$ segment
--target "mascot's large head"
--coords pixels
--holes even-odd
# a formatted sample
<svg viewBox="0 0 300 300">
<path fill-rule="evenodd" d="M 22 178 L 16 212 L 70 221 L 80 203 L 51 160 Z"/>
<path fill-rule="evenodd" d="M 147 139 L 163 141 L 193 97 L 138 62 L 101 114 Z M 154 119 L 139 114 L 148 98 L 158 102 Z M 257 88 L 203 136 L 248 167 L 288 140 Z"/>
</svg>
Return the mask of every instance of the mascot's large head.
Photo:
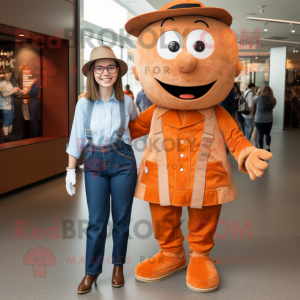
<svg viewBox="0 0 300 300">
<path fill-rule="evenodd" d="M 176 0 L 162 7 L 159 11 L 148 13 L 132 18 L 126 23 L 125 28 L 128 33 L 138 38 L 136 43 L 135 56 L 135 78 L 139 80 L 146 94 L 152 102 L 159 106 L 174 109 L 184 110 L 203 109 L 217 105 L 226 98 L 232 87 L 235 78 L 240 72 L 240 65 L 238 61 L 238 49 L 237 40 L 233 32 L 229 27 L 232 22 L 232 17 L 226 10 L 219 8 L 205 7 L 201 2 L 194 0 Z"/>
</svg>

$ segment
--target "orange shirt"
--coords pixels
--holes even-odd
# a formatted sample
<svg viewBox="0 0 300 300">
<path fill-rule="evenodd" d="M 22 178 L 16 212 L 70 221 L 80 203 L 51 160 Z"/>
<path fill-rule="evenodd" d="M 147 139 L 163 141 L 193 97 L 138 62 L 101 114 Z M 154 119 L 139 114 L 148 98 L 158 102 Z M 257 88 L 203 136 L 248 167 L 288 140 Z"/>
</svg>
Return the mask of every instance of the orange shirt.
<svg viewBox="0 0 300 300">
<path fill-rule="evenodd" d="M 129 96 L 134 100 L 134 95 L 132 91 L 124 90 L 124 94 L 125 94 Z"/>
</svg>

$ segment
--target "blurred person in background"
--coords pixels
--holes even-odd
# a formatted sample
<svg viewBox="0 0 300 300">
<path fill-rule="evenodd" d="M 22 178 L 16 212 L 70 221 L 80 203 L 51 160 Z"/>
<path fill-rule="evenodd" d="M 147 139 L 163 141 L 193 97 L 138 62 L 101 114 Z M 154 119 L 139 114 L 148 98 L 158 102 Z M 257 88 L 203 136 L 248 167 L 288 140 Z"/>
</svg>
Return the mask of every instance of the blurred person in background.
<svg viewBox="0 0 300 300">
<path fill-rule="evenodd" d="M 140 114 L 142 112 L 144 111 L 149 107 L 153 105 L 153 104 L 146 95 L 143 89 L 138 93 L 136 101 L 136 105 Z"/>
<path fill-rule="evenodd" d="M 127 83 L 124 87 L 125 88 L 124 93 L 124 94 L 129 96 L 133 99 L 131 100 L 134 100 L 134 95 L 132 91 L 131 92 L 130 87 Z"/>
<path fill-rule="evenodd" d="M 264 86 L 261 91 L 261 95 L 254 99 L 254 104 L 255 102 L 257 107 L 255 117 L 255 122 L 258 132 L 258 144 L 261 149 L 263 149 L 264 135 L 266 136 L 266 141 L 267 151 L 271 152 L 270 147 L 271 141 L 271 137 L 270 133 L 272 128 L 273 120 L 273 110 L 275 107 L 277 102 L 274 96 L 273 91 L 269 86 Z"/>
<path fill-rule="evenodd" d="M 235 107 L 235 93 L 233 89 L 229 92 L 229 93 L 225 100 L 224 100 L 219 104 L 224 108 L 225 108 L 228 113 L 234 118 L 236 108 Z"/>
<path fill-rule="evenodd" d="M 243 96 L 244 97 L 250 112 L 249 114 L 242 114 L 242 115 L 244 118 L 246 123 L 245 130 L 244 134 L 248 141 L 252 140 L 251 139 L 254 128 L 254 107 L 253 98 L 255 91 L 256 86 L 255 85 L 254 83 L 249 83 L 248 88 L 244 93 Z"/>
<path fill-rule="evenodd" d="M 5 136 L 10 135 L 12 131 L 12 127 L 14 116 L 14 109 L 12 99 L 12 95 L 23 91 L 17 87 L 13 87 L 13 86 L 10 81 L 12 73 L 7 70 L 3 69 L 5 70 L 0 70 L 0 111 L 2 116 L 3 124 L 3 132 Z"/>
<path fill-rule="evenodd" d="M 258 133 L 256 125 L 255 125 L 252 135 L 252 137 L 251 138 L 256 147 L 258 148 Z M 259 88 L 257 92 L 253 99 L 256 99 L 260 94 L 261 96 L 261 90 L 263 89 Z M 256 109 L 256 105 L 254 102 L 254 115 L 255 117 Z"/>
<path fill-rule="evenodd" d="M 39 123 L 38 118 L 41 107 L 41 99 L 38 98 L 39 93 L 41 88 L 41 80 L 38 80 L 39 75 L 33 75 L 34 79 L 32 83 L 29 91 L 28 94 L 31 98 L 29 104 L 29 111 L 30 121 L 32 125 L 33 133 L 33 137 L 38 137 L 39 135 Z"/>
<path fill-rule="evenodd" d="M 245 120 L 241 113 L 238 110 L 238 104 L 240 97 L 241 99 L 242 92 L 240 90 L 239 86 L 237 82 L 234 82 L 233 89 L 233 90 L 235 94 L 235 100 L 236 110 L 238 121 L 240 125 L 241 130 L 245 135 Z"/>
</svg>

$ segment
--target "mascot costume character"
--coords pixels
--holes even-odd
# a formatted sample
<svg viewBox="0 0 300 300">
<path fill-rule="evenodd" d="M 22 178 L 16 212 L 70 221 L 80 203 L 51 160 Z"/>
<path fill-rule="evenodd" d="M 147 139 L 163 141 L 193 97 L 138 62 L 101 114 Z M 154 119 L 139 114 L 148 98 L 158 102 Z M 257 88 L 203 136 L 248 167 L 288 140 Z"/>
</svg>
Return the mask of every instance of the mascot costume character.
<svg viewBox="0 0 300 300">
<path fill-rule="evenodd" d="M 183 244 L 184 239 L 180 227 L 182 207 L 187 206 L 189 215 L 187 240 L 191 251 L 186 278 L 187 286 L 192 290 L 198 292 L 211 292 L 219 287 L 219 275 L 209 254 L 214 245 L 213 236 L 216 230 L 222 205 L 237 198 L 237 193 L 225 147 L 225 142 L 237 162 L 240 171 L 249 175 L 252 180 L 262 176 L 272 156 L 269 152 L 255 148 L 244 136 L 232 118 L 223 107 L 218 105 L 227 97 L 241 68 L 238 60 L 239 52 L 236 38 L 230 27 L 233 17 L 222 8 L 207 7 L 197 0 L 177 0 L 167 4 L 157 11 L 134 17 L 126 23 L 125 28 L 128 33 L 138 38 L 136 44 L 134 74 L 148 97 L 154 104 L 132 121 L 129 126 L 132 139 L 149 134 L 139 171 L 135 197 L 149 202 L 154 233 L 161 249 L 151 260 L 145 260 L 136 266 L 135 275 L 137 280 L 145 282 L 154 282 L 162 280 L 180 271 L 184 270 L 187 266 Z"/>
</svg>

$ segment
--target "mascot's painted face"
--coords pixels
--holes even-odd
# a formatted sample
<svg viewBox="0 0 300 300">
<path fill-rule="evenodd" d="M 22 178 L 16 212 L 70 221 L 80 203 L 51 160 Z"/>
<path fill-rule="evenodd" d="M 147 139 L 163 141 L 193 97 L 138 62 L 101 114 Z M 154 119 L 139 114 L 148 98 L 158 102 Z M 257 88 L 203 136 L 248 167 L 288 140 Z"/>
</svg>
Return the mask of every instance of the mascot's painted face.
<svg viewBox="0 0 300 300">
<path fill-rule="evenodd" d="M 235 78 L 239 73 L 238 54 L 238 47 L 236 37 L 229 27 L 220 21 L 208 17 L 196 16 L 179 16 L 158 21 L 145 28 L 140 34 L 136 43 L 135 56 L 136 76 L 140 81 L 145 93 L 154 104 L 167 108 L 183 110 L 204 109 L 217 105 L 225 99 L 231 90 Z"/>
</svg>

